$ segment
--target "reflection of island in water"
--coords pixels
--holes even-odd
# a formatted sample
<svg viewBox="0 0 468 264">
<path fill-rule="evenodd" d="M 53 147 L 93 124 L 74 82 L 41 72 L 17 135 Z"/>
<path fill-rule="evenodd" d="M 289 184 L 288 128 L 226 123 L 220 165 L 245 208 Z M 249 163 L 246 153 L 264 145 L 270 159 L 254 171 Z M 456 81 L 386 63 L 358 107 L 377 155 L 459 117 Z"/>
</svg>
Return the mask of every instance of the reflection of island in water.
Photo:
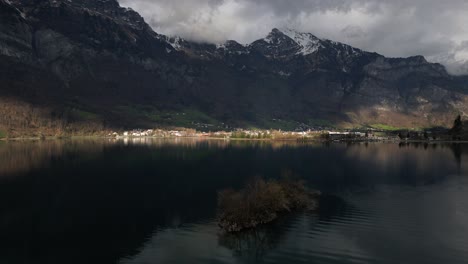
<svg viewBox="0 0 468 264">
<path fill-rule="evenodd" d="M 292 216 L 284 216 L 267 225 L 262 226 L 249 230 L 234 233 L 220 232 L 218 239 L 218 243 L 222 246 L 232 251 L 234 256 L 242 258 L 247 258 L 260 259 L 270 251 L 275 249 L 284 237 L 288 231 L 280 226 L 287 226 L 289 221 L 295 216 Z"/>
<path fill-rule="evenodd" d="M 254 260 L 258 261 L 273 253 L 277 250 L 281 249 L 283 243 L 288 243 L 288 240 L 294 240 L 294 234 L 290 233 L 293 230 L 304 233 L 314 231 L 319 223 L 323 225 L 329 222 L 333 222 L 335 218 L 352 218 L 354 214 L 358 211 L 355 207 L 347 203 L 339 197 L 335 196 L 324 196 L 320 198 L 320 209 L 316 211 L 310 212 L 298 213 L 281 217 L 274 222 L 267 225 L 250 230 L 243 231 L 238 233 L 231 233 L 221 232 L 218 237 L 218 243 L 222 246 L 232 251 L 234 257 L 243 260 Z M 305 220 L 307 225 L 302 225 Z"/>
<path fill-rule="evenodd" d="M 372 186 L 382 184 L 417 185 L 440 181 L 449 175 L 467 172 L 463 163 L 468 152 L 467 145 L 406 145 L 401 147 L 396 144 L 353 144 L 307 145 L 288 143 L 283 145 L 264 142 L 241 142 L 189 140 L 176 143 L 166 140 L 134 141 L 82 141 L 0 142 L 0 263 L 114 263 L 120 259 L 140 254 L 148 241 L 168 228 L 215 217 L 217 189 L 242 187 L 251 175 L 278 177 L 285 168 L 305 177 L 313 186 L 326 192 L 347 189 L 353 186 Z M 286 218 L 256 234 L 239 237 L 218 237 L 219 244 L 241 256 L 259 257 L 281 248 L 282 244 L 294 237 L 285 227 L 297 224 L 301 221 L 309 221 L 311 231 L 317 221 L 326 221 L 327 215 L 334 219 L 349 210 L 349 206 L 339 202 L 323 207 L 316 216 L 312 215 Z M 336 212 L 326 212 L 331 208 L 338 208 Z"/>
</svg>

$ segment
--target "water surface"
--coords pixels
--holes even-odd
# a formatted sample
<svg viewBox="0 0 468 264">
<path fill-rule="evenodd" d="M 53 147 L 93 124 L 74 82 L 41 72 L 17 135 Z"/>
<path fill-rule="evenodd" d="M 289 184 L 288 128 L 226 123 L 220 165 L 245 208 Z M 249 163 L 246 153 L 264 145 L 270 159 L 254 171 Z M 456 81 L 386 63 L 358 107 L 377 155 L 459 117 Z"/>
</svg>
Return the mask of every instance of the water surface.
<svg viewBox="0 0 468 264">
<path fill-rule="evenodd" d="M 82 140 L 15 142 L 0 142 L 0 263 L 234 263 L 468 263 L 468 145 L 457 144 L 391 143 L 347 144 L 308 144 L 222 141 L 190 139 L 180 140 L 137 139 L 124 141 L 100 140 Z M 286 173 L 293 173 L 324 193 L 318 211 L 290 215 L 262 228 L 237 235 L 227 235 L 220 231 L 215 222 L 217 191 L 227 188 L 241 188 L 254 177 L 277 178 Z"/>
</svg>

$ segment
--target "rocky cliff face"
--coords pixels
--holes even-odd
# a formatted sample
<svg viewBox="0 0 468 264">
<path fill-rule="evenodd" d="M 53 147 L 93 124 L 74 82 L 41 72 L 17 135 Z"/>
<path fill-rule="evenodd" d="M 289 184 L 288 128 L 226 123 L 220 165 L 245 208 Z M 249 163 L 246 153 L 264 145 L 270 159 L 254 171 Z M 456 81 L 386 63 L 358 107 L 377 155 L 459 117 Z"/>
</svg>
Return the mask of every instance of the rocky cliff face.
<svg viewBox="0 0 468 264">
<path fill-rule="evenodd" d="M 313 126 L 324 122 L 339 125 L 361 125 L 384 124 L 401 127 L 418 127 L 450 124 L 456 113 L 468 113 L 467 104 L 468 78 L 449 76 L 443 66 L 427 62 L 423 57 L 397 58 L 386 58 L 378 54 L 366 52 L 344 44 L 318 38 L 312 34 L 296 32 L 288 29 L 273 29 L 269 35 L 248 45 L 242 45 L 232 40 L 220 45 L 196 43 L 155 33 L 136 12 L 119 6 L 117 0 L 0 0 L 0 67 L 1 95 L 38 104 L 54 104 L 59 109 L 75 109 L 92 113 L 111 125 L 150 126 L 162 121 L 167 123 L 170 117 L 162 120 L 159 113 L 195 111 L 207 118 L 234 126 L 251 125 L 267 127 L 276 126 L 278 122 L 295 122 Z"/>
</svg>

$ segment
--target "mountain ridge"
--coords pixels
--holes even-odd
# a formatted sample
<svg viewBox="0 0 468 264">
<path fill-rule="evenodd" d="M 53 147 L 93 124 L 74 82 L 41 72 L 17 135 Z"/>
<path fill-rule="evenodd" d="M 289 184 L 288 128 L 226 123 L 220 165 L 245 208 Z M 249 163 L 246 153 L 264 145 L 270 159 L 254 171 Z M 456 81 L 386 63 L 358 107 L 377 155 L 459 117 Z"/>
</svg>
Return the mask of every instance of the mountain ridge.
<svg viewBox="0 0 468 264">
<path fill-rule="evenodd" d="M 153 31 L 140 15 L 133 10 L 121 7 L 116 0 L 72 0 L 68 1 L 48 0 L 0 0 L 1 23 L 0 28 L 0 81 L 5 84 L 0 90 L 3 96 L 28 103 L 34 107 L 48 108 L 44 118 L 62 118 L 69 123 L 95 121 L 111 127 L 149 127 L 157 125 L 179 125 L 190 126 L 201 123 L 216 123 L 216 127 L 280 127 L 287 123 L 290 127 L 301 124 L 311 127 L 326 124 L 343 127 L 385 124 L 400 127 L 420 127 L 449 125 L 455 115 L 468 113 L 467 105 L 468 77 L 449 75 L 442 65 L 428 62 L 421 56 L 405 58 L 387 58 L 377 53 L 367 52 L 342 43 L 321 39 L 309 33 L 302 33 L 287 29 L 274 29 L 264 38 L 245 45 L 233 41 L 217 44 L 198 43 L 159 34 Z M 181 122 L 175 115 L 190 112 L 194 115 Z M 94 116 L 93 121 L 83 116 Z"/>
</svg>

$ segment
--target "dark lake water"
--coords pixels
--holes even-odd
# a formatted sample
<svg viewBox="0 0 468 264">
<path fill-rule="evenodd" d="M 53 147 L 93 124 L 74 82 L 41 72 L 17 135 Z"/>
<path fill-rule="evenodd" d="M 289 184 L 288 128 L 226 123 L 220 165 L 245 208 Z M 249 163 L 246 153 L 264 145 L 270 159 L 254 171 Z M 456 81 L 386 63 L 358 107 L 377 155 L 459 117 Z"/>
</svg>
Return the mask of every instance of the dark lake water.
<svg viewBox="0 0 468 264">
<path fill-rule="evenodd" d="M 468 263 L 468 145 L 459 144 L 387 143 L 352 144 L 308 144 L 187 140 L 147 140 L 130 141 L 84 140 L 21 142 L 0 142 L 0 263 L 42 264 L 107 263 L 138 264 L 161 263 L 432 263 Z M 226 188 L 241 188 L 254 177 L 277 178 L 286 172 L 302 177 L 310 186 L 323 191 L 319 210 L 285 216 L 270 225 L 238 235 L 227 235 L 220 231 L 215 220 L 216 214 L 217 192 Z"/>
</svg>

